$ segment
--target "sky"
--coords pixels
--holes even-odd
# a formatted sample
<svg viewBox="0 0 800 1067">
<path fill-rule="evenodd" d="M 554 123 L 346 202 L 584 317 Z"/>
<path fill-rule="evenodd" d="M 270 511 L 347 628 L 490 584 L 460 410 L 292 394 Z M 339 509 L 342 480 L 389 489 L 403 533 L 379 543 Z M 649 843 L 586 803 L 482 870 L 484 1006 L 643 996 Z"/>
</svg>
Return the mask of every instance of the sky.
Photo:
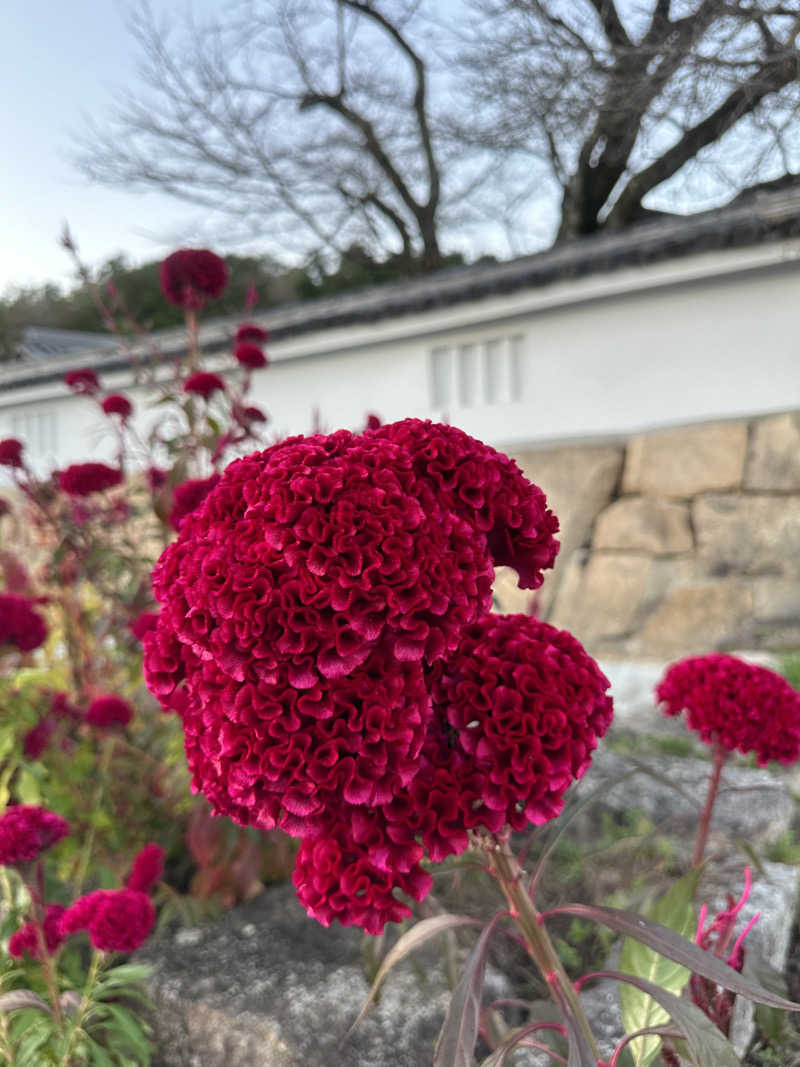
<svg viewBox="0 0 800 1067">
<path fill-rule="evenodd" d="M 135 263 L 151 260 L 196 239 L 203 226 L 202 210 L 154 193 L 128 192 L 91 185 L 70 161 L 74 137 L 89 114 L 101 120 L 109 110 L 115 87 L 136 83 L 136 47 L 126 29 L 127 0 L 48 0 L 43 4 L 32 4 L 27 0 L 5 0 L 0 38 L 0 88 L 4 105 L 0 111 L 0 143 L 3 147 L 0 165 L 0 296 L 11 287 L 39 285 L 49 280 L 68 287 L 73 281 L 73 268 L 58 239 L 66 221 L 84 259 L 93 267 L 122 252 Z M 202 15 L 220 7 L 216 0 L 194 0 L 193 9 Z M 151 0 L 156 14 L 176 10 L 170 0 Z"/>
</svg>

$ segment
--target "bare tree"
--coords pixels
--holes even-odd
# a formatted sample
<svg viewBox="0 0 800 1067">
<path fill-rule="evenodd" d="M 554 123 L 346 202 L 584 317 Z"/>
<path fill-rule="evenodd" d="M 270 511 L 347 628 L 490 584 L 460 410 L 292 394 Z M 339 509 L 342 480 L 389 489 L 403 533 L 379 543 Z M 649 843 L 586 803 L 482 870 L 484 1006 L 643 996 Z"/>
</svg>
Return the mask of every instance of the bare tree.
<svg viewBox="0 0 800 1067">
<path fill-rule="evenodd" d="M 800 2 L 761 0 L 505 0 L 471 0 L 479 31 L 462 57 L 474 100 L 485 102 L 480 123 L 454 128 L 455 135 L 493 148 L 507 159 L 527 159 L 534 171 L 543 167 L 560 188 L 561 204 L 557 240 L 623 227 L 656 213 L 644 203 L 654 193 L 683 193 L 683 201 L 717 197 L 792 171 L 800 165 L 800 52 L 796 41 L 800 30 Z"/>
<path fill-rule="evenodd" d="M 663 210 L 719 203 L 759 183 L 787 180 L 800 168 L 800 0 L 432 0 L 239 0 L 214 22 L 159 26 L 145 1 L 131 23 L 142 58 L 142 89 L 125 94 L 106 126 L 90 126 L 80 161 L 85 173 L 101 182 L 158 189 L 222 212 L 273 251 L 344 250 L 357 243 L 374 254 L 398 253 L 412 270 L 441 266 L 443 240 L 461 241 L 468 230 L 482 224 L 484 244 L 502 223 L 512 251 L 527 251 L 521 219 L 560 200 L 550 231 L 558 240 L 625 226 Z"/>
<path fill-rule="evenodd" d="M 438 146 L 433 129 L 428 63 L 421 45 L 417 0 L 255 0 L 228 8 L 222 20 L 177 28 L 158 24 L 146 3 L 137 9 L 131 25 L 143 62 L 141 72 L 145 90 L 125 93 L 112 120 L 104 128 L 94 125 L 82 140 L 79 164 L 90 177 L 104 183 L 160 188 L 178 197 L 238 216 L 287 248 L 344 248 L 356 241 L 375 250 L 402 252 L 409 264 L 431 269 L 441 265 L 440 224 L 443 167 L 451 150 Z"/>
</svg>

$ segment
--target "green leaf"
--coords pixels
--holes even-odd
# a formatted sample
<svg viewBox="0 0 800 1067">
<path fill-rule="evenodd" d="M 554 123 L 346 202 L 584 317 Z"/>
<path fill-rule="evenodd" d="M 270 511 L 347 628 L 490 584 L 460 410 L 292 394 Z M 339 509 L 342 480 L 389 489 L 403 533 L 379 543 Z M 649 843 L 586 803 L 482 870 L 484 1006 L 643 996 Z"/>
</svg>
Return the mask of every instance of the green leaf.
<svg viewBox="0 0 800 1067">
<path fill-rule="evenodd" d="M 494 916 L 481 933 L 466 962 L 459 981 L 452 995 L 446 1016 L 435 1046 L 433 1067 L 474 1067 L 474 1050 L 480 1021 L 481 997 L 487 961 L 488 944 L 499 920 L 507 914 L 502 912 Z"/>
<path fill-rule="evenodd" d="M 104 1004 L 104 1011 L 112 1017 L 114 1028 L 119 1030 L 125 1038 L 133 1051 L 145 1062 L 149 1062 L 152 1047 L 146 1035 L 140 1022 L 128 1011 L 117 1004 Z M 109 1024 L 107 1020 L 103 1025 L 107 1028 Z"/>
<path fill-rule="evenodd" d="M 444 914 L 420 921 L 416 924 L 399 939 L 384 959 L 375 977 L 368 995 L 356 1019 L 345 1036 L 345 1041 L 361 1022 L 387 974 L 397 963 L 430 939 L 448 930 L 461 926 L 482 926 L 480 922 L 469 917 Z"/>
<path fill-rule="evenodd" d="M 91 1058 L 92 1067 L 115 1067 L 113 1060 L 97 1041 L 89 1036 L 88 1041 Z"/>
<path fill-rule="evenodd" d="M 633 937 L 664 955 L 688 968 L 694 973 L 710 979 L 721 986 L 756 1002 L 790 1011 L 800 1011 L 800 1005 L 770 992 L 758 983 L 737 972 L 717 957 L 685 939 L 658 922 L 635 913 L 612 908 L 578 904 L 568 904 L 551 909 L 547 912 L 548 916 L 559 914 L 573 915 L 594 920 L 626 936 Z"/>
<path fill-rule="evenodd" d="M 606 972 L 608 976 L 633 985 L 647 993 L 661 1005 L 685 1037 L 696 1067 L 740 1067 L 740 1062 L 732 1046 L 712 1021 L 691 1001 L 677 996 L 646 980 L 617 972 Z"/>
<path fill-rule="evenodd" d="M 37 1009 L 48 1014 L 52 1014 L 52 1008 L 41 996 L 28 989 L 19 989 L 0 995 L 0 1011 L 10 1012 L 27 1008 Z"/>
<path fill-rule="evenodd" d="M 670 992 L 679 994 L 687 983 L 691 972 L 681 965 L 632 938 L 626 938 L 622 947 L 619 966 L 625 972 L 653 983 Z M 701 869 L 695 868 L 673 885 L 655 904 L 649 913 L 650 917 L 684 937 L 691 937 L 696 924 L 693 902 Z M 628 1034 L 644 1029 L 659 1027 L 668 1021 L 669 1015 L 654 999 L 640 989 L 630 984 L 624 984 L 619 987 L 623 1026 Z M 651 1035 L 633 1040 L 629 1046 L 635 1067 L 648 1067 L 658 1053 L 662 1040 L 657 1036 Z"/>
<path fill-rule="evenodd" d="M 28 767 L 22 767 L 19 772 L 15 785 L 15 792 L 22 804 L 38 806 L 41 802 L 41 794 L 39 782 Z"/>
</svg>

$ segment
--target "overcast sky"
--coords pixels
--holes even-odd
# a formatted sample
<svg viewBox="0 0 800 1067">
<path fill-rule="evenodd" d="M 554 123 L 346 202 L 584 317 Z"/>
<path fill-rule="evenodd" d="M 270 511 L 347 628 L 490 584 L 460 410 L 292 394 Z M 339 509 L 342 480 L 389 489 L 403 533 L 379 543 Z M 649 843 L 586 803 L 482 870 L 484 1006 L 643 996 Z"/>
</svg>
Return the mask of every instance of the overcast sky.
<svg viewBox="0 0 800 1067">
<path fill-rule="evenodd" d="M 80 129 L 82 117 L 90 113 L 103 117 L 115 86 L 134 82 L 137 73 L 134 47 L 125 27 L 126 4 L 118 0 L 74 0 L 33 5 L 27 0 L 5 0 L 0 37 L 0 84 L 3 106 L 0 110 L 0 205 L 0 295 L 11 286 L 40 284 L 46 281 L 69 283 L 72 279 L 71 266 L 57 239 L 67 220 L 83 255 L 93 266 L 122 251 L 138 262 L 158 257 L 181 243 L 195 242 L 202 233 L 201 211 L 152 193 L 114 191 L 89 185 L 70 163 L 71 132 Z M 194 9 L 200 13 L 219 8 L 218 0 L 194 0 Z M 155 12 L 176 9 L 169 0 L 152 0 Z"/>
</svg>

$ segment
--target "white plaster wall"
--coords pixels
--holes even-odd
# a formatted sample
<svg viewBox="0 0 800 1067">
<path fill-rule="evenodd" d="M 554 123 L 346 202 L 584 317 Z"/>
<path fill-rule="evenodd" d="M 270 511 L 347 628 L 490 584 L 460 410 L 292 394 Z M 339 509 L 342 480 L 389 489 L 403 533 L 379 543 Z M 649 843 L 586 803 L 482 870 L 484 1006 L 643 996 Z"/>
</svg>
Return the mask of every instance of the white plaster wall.
<svg viewBox="0 0 800 1067">
<path fill-rule="evenodd" d="M 797 261 L 772 262 L 757 269 L 691 279 L 695 258 L 681 265 L 669 264 L 670 279 L 658 281 L 657 266 L 454 306 L 429 313 L 383 320 L 371 325 L 315 332 L 271 345 L 272 366 L 255 374 L 252 399 L 271 413 L 271 431 L 282 434 L 310 432 L 315 408 L 325 429 L 360 428 L 370 411 L 389 421 L 409 416 L 445 418 L 491 444 L 514 447 L 623 437 L 640 430 L 800 408 L 800 277 Z M 22 416 L 43 414 L 55 422 L 55 448 L 30 440 L 30 450 L 39 467 L 113 456 L 113 441 L 96 409 L 85 399 L 71 396 L 59 382 L 0 391 L 0 437 L 13 434 Z M 498 343 L 502 352 L 517 337 L 517 381 L 505 383 L 505 395 L 490 405 L 479 391 L 466 406 L 454 377 L 447 402 L 432 406 L 429 351 L 451 347 L 455 368 L 459 346 Z M 141 425 L 159 414 L 148 407 L 145 395 L 133 393 Z M 128 389 L 124 374 L 105 380 L 108 389 Z M 559 293 L 558 306 L 546 306 Z M 614 293 L 609 278 L 623 290 Z"/>
</svg>

